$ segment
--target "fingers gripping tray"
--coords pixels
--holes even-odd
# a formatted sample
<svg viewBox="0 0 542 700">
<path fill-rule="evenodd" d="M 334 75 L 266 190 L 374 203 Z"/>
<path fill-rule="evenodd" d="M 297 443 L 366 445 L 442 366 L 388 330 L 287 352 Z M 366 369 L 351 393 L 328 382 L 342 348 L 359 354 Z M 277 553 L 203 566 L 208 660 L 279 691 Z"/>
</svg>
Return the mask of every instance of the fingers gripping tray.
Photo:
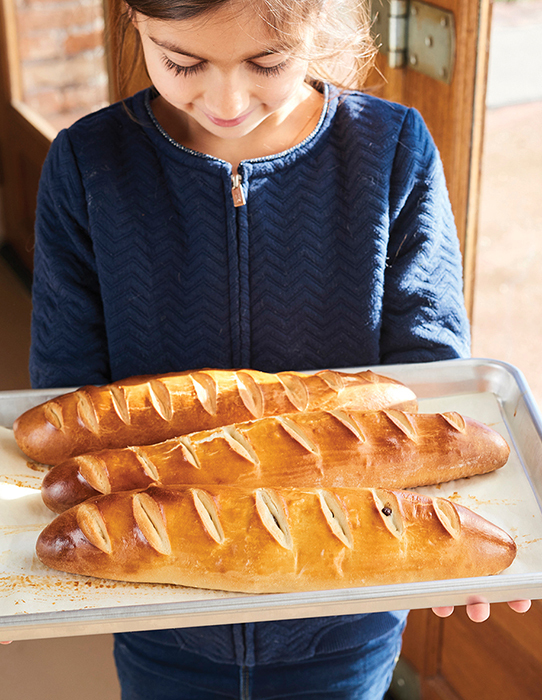
<svg viewBox="0 0 542 700">
<path fill-rule="evenodd" d="M 491 360 L 471 359 L 381 367 L 377 370 L 408 385 L 418 395 L 420 412 L 442 412 L 455 411 L 483 422 L 500 432 L 512 448 L 507 465 L 493 473 L 413 490 L 420 494 L 441 498 L 474 511 L 511 535 L 517 547 L 517 555 L 511 566 L 498 575 L 455 579 L 451 570 L 449 579 L 290 593 L 246 594 L 162 584 L 132 583 L 67 574 L 46 567 L 35 557 L 36 538 L 55 516 L 43 504 L 39 490 L 46 467 L 30 463 L 15 444 L 11 427 L 15 418 L 28 408 L 64 391 L 14 391 L 0 393 L 0 481 L 0 639 L 28 639 L 257 621 L 465 604 L 482 598 L 490 602 L 542 597 L 542 418 L 522 374 L 511 365 Z"/>
</svg>

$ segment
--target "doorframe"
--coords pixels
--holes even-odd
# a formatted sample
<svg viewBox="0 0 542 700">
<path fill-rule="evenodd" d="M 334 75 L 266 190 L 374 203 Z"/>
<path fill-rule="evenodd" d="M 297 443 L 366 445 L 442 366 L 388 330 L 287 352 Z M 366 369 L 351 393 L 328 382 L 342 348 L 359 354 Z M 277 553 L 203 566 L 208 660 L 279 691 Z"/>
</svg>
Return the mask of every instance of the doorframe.
<svg viewBox="0 0 542 700">
<path fill-rule="evenodd" d="M 480 0 L 478 23 L 478 49 L 476 53 L 476 64 L 474 74 L 474 84 L 473 119 L 471 141 L 470 177 L 468 190 L 465 229 L 465 235 L 463 247 L 464 269 L 464 286 L 465 302 L 469 318 L 472 320 L 473 315 L 475 288 L 475 275 L 481 189 L 481 178 L 483 163 L 483 147 L 485 128 L 486 101 L 489 61 L 490 40 L 493 0 Z"/>
</svg>

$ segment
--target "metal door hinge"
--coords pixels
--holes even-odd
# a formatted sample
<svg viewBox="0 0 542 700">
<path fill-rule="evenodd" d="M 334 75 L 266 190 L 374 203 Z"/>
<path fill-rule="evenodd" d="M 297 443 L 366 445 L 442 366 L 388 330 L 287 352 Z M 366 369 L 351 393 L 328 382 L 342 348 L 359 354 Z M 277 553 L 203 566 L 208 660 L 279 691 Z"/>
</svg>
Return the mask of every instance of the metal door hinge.
<svg viewBox="0 0 542 700">
<path fill-rule="evenodd" d="M 376 38 L 380 52 L 387 54 L 389 67 L 394 68 L 408 67 L 449 85 L 452 79 L 455 56 L 455 20 L 452 12 L 418 0 L 372 0 L 373 34 Z"/>
</svg>

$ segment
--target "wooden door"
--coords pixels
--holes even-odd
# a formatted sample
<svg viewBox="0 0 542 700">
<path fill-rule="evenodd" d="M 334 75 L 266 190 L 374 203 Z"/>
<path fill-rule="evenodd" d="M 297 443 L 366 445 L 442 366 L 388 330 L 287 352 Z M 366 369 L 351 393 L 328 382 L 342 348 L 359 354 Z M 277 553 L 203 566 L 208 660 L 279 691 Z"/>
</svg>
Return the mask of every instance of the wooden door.
<svg viewBox="0 0 542 700">
<path fill-rule="evenodd" d="M 400 69 L 390 68 L 386 54 L 379 55 L 377 67 L 370 80 L 371 89 L 380 96 L 417 108 L 423 116 L 441 153 L 464 260 L 465 294 L 468 310 L 471 314 L 474 292 L 474 272 L 480 177 L 491 6 L 489 0 L 432 0 L 432 5 L 452 13 L 455 26 L 455 53 L 452 77 L 448 83 L 423 74 L 407 66 Z M 481 624 L 471 623 L 463 608 L 446 620 L 439 619 L 430 610 L 411 611 L 404 639 L 402 661 L 395 680 L 404 684 L 395 686 L 399 698 L 407 700 L 533 700 L 541 698 L 542 668 L 542 602 L 534 602 L 532 611 L 524 616 L 512 612 L 506 604 L 493 605 L 490 620 Z M 389 0 L 373 0 L 374 4 Z"/>
<path fill-rule="evenodd" d="M 400 682 L 397 700 L 502 700 L 539 700 L 541 695 L 542 673 L 542 601 L 534 601 L 531 611 L 523 615 L 515 613 L 504 603 L 491 605 L 491 616 L 486 622 L 477 624 L 469 620 L 464 609 L 457 609 L 449 619 L 441 620 L 428 610 L 411 611 L 405 634 L 402 657 L 395 682 Z"/>
<path fill-rule="evenodd" d="M 440 8 L 451 15 L 455 26 L 454 57 L 449 82 L 426 75 L 410 67 L 408 55 L 406 68 L 390 68 L 386 54 L 379 54 L 377 67 L 370 79 L 370 85 L 375 94 L 416 108 L 421 112 L 434 138 L 442 157 L 464 261 L 466 305 L 471 314 L 474 289 L 474 270 L 481 156 L 487 75 L 490 21 L 490 0 L 432 0 L 430 7 Z M 389 4 L 389 0 L 373 0 L 373 8 L 380 9 L 382 3 Z M 407 7 L 406 13 L 413 12 L 412 3 L 395 3 Z"/>
</svg>

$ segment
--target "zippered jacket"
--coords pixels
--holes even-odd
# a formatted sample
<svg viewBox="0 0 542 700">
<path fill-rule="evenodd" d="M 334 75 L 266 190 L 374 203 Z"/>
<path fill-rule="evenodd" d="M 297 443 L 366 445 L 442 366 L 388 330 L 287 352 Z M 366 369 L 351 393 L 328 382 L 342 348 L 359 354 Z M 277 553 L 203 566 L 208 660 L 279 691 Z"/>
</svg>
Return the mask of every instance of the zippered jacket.
<svg viewBox="0 0 542 700">
<path fill-rule="evenodd" d="M 267 371 L 349 368 L 447 359 L 469 355 L 469 328 L 463 301 L 461 255 L 439 154 L 418 111 L 360 93 L 338 94 L 324 86 L 326 102 L 317 127 L 302 143 L 278 155 L 241 162 L 236 179 L 228 162 L 183 148 L 165 133 L 152 115 L 152 88 L 87 116 L 56 136 L 44 165 L 37 205 L 30 370 L 33 387 L 68 387 L 112 381 L 133 375 L 201 368 L 252 368 Z M 307 657 L 317 651 L 349 648 L 383 634 L 405 621 L 405 612 L 368 615 L 177 631 L 184 645 L 223 662 L 264 663 Z"/>
</svg>

